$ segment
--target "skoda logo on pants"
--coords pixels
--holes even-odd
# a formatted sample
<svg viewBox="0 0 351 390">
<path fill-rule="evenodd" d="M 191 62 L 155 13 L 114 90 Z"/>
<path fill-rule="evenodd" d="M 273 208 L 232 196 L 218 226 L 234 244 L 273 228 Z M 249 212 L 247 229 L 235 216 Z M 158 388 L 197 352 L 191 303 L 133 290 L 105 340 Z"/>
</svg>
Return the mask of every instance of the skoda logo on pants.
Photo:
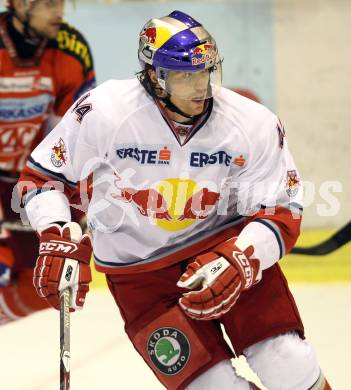
<svg viewBox="0 0 351 390">
<path fill-rule="evenodd" d="M 184 333 L 175 328 L 167 327 L 157 329 L 149 337 L 147 348 L 150 359 L 159 371 L 166 375 L 174 375 L 180 372 L 188 362 L 190 354 L 190 344 Z"/>
</svg>

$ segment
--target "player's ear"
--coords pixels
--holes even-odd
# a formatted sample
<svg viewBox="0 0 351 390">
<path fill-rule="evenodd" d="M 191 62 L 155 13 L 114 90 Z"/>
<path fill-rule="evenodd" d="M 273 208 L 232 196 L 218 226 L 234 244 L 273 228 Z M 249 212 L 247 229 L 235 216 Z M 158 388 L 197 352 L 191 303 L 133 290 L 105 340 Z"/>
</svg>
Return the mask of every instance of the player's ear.
<svg viewBox="0 0 351 390">
<path fill-rule="evenodd" d="M 164 91 L 160 85 L 159 85 L 156 72 L 153 68 L 150 68 L 146 70 L 148 75 L 148 77 L 153 87 L 154 91 L 157 96 L 158 97 L 163 98 L 161 97 L 166 97 L 167 94 L 165 90 Z"/>
<path fill-rule="evenodd" d="M 147 70 L 148 74 L 148 75 L 150 79 L 153 84 L 158 84 L 157 76 L 155 70 L 153 69 L 149 69 Z"/>
</svg>

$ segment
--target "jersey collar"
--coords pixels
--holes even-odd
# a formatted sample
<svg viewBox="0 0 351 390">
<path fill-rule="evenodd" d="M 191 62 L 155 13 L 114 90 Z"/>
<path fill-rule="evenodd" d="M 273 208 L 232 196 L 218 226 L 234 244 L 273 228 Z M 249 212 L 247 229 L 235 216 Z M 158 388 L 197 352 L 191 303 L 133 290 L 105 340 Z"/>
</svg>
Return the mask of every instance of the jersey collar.
<svg viewBox="0 0 351 390">
<path fill-rule="evenodd" d="M 210 116 L 212 111 L 213 105 L 213 98 L 211 98 L 206 101 L 205 105 L 206 104 L 204 112 L 189 129 L 185 138 L 181 139 L 178 133 L 175 122 L 170 118 L 168 113 L 158 100 L 155 100 L 157 106 L 160 111 L 163 118 L 172 132 L 180 146 L 184 146 L 205 124 Z"/>
</svg>

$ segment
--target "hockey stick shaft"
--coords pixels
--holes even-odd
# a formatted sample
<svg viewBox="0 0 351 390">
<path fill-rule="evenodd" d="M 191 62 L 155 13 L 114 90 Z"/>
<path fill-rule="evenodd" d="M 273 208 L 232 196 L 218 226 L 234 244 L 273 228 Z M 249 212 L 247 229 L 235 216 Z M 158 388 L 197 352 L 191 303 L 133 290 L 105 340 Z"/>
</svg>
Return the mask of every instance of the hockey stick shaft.
<svg viewBox="0 0 351 390">
<path fill-rule="evenodd" d="M 28 232 L 33 232 L 33 228 L 32 227 L 28 225 L 24 225 L 19 221 L 11 221 L 1 220 L 0 223 L 0 229 L 6 229 L 11 231 Z"/>
<path fill-rule="evenodd" d="M 291 254 L 298 254 L 318 256 L 328 254 L 338 249 L 350 241 L 351 241 L 351 220 L 349 223 L 336 232 L 333 236 L 321 243 L 310 247 L 296 247 L 292 249 Z"/>
<path fill-rule="evenodd" d="M 70 390 L 70 310 L 69 312 L 71 294 L 70 289 L 66 288 L 62 293 L 60 299 L 60 390 Z"/>
<path fill-rule="evenodd" d="M 0 220 L 0 230 L 2 229 L 6 229 L 10 231 L 25 232 L 34 232 L 34 229 L 29 225 L 25 225 L 20 221 L 14 221 Z M 83 231 L 87 231 L 87 223 L 86 219 L 82 219 L 78 222 L 81 226 Z"/>
<path fill-rule="evenodd" d="M 12 221 L 0 220 L 0 230 L 5 229 L 9 230 L 13 232 L 34 232 L 34 229 L 29 225 L 23 225 L 21 221 Z M 87 224 L 86 218 L 82 218 L 79 222 L 80 225 L 83 231 L 85 231 L 88 229 Z"/>
</svg>

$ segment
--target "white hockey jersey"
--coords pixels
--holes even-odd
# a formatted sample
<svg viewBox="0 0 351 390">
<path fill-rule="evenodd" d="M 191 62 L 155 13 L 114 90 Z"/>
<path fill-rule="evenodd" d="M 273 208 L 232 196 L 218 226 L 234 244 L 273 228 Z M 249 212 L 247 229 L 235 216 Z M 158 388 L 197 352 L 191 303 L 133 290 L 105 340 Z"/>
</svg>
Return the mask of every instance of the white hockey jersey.
<svg viewBox="0 0 351 390">
<path fill-rule="evenodd" d="M 82 180 L 93 172 L 93 191 L 88 213 L 89 225 L 92 231 L 94 252 L 97 269 L 110 273 L 121 273 L 160 268 L 190 256 L 229 236 L 221 233 L 230 231 L 231 227 L 241 224 L 243 228 L 239 236 L 241 246 L 254 245 L 256 256 L 261 260 L 263 268 L 267 268 L 291 249 L 299 234 L 302 193 L 299 176 L 287 146 L 283 127 L 277 117 L 263 106 L 224 88 L 219 95 L 208 101 L 208 110 L 190 130 L 185 138 L 180 138 L 171 120 L 146 92 L 137 79 L 119 81 L 109 81 L 92 90 L 73 105 L 56 127 L 33 152 L 21 177 L 20 184 L 24 185 L 23 198 L 29 220 L 35 229 L 53 222 L 70 220 L 67 195 Z"/>
</svg>

